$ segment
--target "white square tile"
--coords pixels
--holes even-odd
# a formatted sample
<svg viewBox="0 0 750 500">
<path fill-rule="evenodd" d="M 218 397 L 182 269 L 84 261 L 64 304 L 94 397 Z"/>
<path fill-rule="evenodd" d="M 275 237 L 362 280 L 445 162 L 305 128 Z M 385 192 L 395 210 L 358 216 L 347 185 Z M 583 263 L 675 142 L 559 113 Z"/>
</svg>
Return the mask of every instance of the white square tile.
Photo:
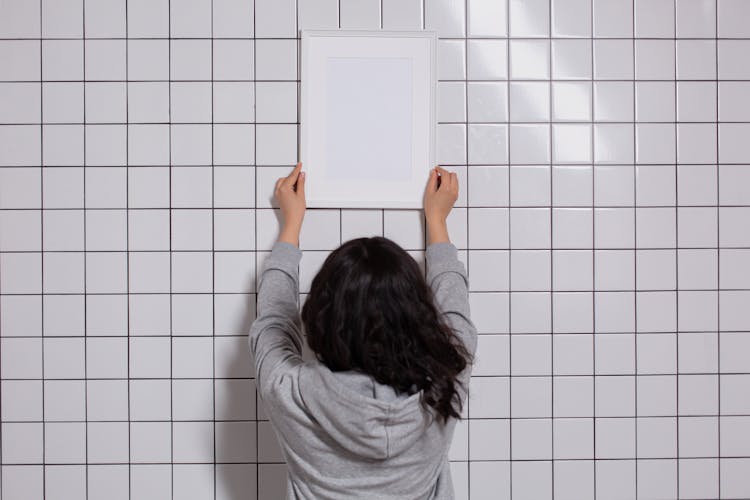
<svg viewBox="0 0 750 500">
<path fill-rule="evenodd" d="M 46 40 L 42 42 L 42 76 L 44 80 L 62 80 L 66 81 L 75 80 L 83 80 L 84 47 L 82 40 Z"/>
<path fill-rule="evenodd" d="M 127 103 L 128 117 L 131 122 L 151 123 L 166 122 L 170 120 L 170 84 L 167 82 L 127 82 Z"/>
<path fill-rule="evenodd" d="M 707 40 L 678 40 L 676 43 L 676 62 L 677 78 L 681 80 L 710 80 L 716 78 L 716 42 Z"/>
<path fill-rule="evenodd" d="M 497 166 L 473 166 L 468 169 L 468 188 L 469 206 L 508 206 L 508 171 L 507 167 Z"/>
<path fill-rule="evenodd" d="M 636 102 L 635 108 L 636 112 L 636 119 L 640 122 L 671 122 L 675 120 L 675 84 L 672 82 L 635 82 Z"/>
<path fill-rule="evenodd" d="M 554 82 L 552 85 L 552 118 L 556 121 L 591 121 L 592 94 L 592 87 L 590 83 L 582 82 Z"/>
<path fill-rule="evenodd" d="M 594 436 L 592 419 L 553 419 L 554 433 L 554 457 L 557 459 L 572 459 L 593 458 L 593 438 Z"/>
<path fill-rule="evenodd" d="M 171 211 L 171 248 L 174 250 L 211 250 L 212 242 L 212 215 L 210 210 L 194 210 L 176 209 Z"/>
<path fill-rule="evenodd" d="M 535 335 L 514 335 L 510 341 L 510 353 L 511 375 L 551 375 L 552 359 L 552 339 L 550 335 Z"/>
<path fill-rule="evenodd" d="M 466 2 L 459 0 L 437 0 L 425 3 L 425 28 L 431 30 L 436 30 L 439 37 L 465 37 L 466 14 L 465 10 Z"/>
<path fill-rule="evenodd" d="M 590 208 L 553 208 L 552 213 L 552 243 L 554 248 L 586 248 L 591 246 L 593 241 L 593 210 Z"/>
<path fill-rule="evenodd" d="M 635 443 L 636 437 L 635 420 L 631 418 L 598 418 L 595 424 L 595 453 L 598 458 L 614 459 L 635 458 Z M 617 471 L 610 477 L 603 477 L 599 475 L 608 472 L 604 467 L 597 467 L 597 486 L 606 492 L 610 488 L 616 491 L 620 491 L 624 488 L 635 488 L 634 476 L 626 476 L 624 471 Z M 614 498 L 612 495 L 608 495 L 597 492 L 597 498 Z M 634 462 L 628 462 L 631 466 L 631 474 L 634 474 Z M 608 464 L 616 464 L 622 461 L 607 460 Z"/>
<path fill-rule="evenodd" d="M 468 252 L 469 274 L 469 286 L 471 291 L 504 291 L 508 290 L 508 252 L 500 250 L 473 250 Z"/>
<path fill-rule="evenodd" d="M 681 247 L 709 247 L 716 246 L 719 235 L 717 224 L 719 217 L 714 208 L 702 207 L 678 207 L 677 211 L 678 225 L 679 230 L 678 235 L 678 245 Z"/>
<path fill-rule="evenodd" d="M 0 299 L 0 305 L 6 312 L 0 320 L 0 325 L 7 336 L 42 336 L 41 317 L 41 313 L 42 303 L 41 296 L 5 296 Z"/>
<path fill-rule="evenodd" d="M 592 74 L 592 46 L 590 41 L 586 40 L 578 40 L 556 39 L 551 41 L 552 59 L 552 77 L 555 79 L 564 79 L 583 80 L 590 79 Z"/>
<path fill-rule="evenodd" d="M 509 12 L 510 36 L 515 37 L 544 37 L 549 36 L 550 16 L 550 2 L 543 0 L 534 0 L 530 1 L 518 0 L 509 0 Z"/>
<path fill-rule="evenodd" d="M 212 93 L 211 83 L 207 82 L 179 82 L 170 84 L 169 98 L 171 98 L 169 112 L 172 123 L 193 123 L 197 122 L 202 123 L 210 123 L 212 120 L 212 107 L 211 105 Z"/>
<path fill-rule="evenodd" d="M 467 51 L 468 79 L 473 80 L 501 80 L 507 78 L 507 42 L 504 40 L 498 40 L 485 39 L 481 40 L 467 40 Z"/>
<path fill-rule="evenodd" d="M 165 38 L 169 36 L 169 28 L 170 20 L 168 0 L 129 0 L 127 7 L 127 28 L 128 36 L 133 38 L 144 37 L 156 37 Z"/>
<path fill-rule="evenodd" d="M 713 0 L 683 0 L 676 3 L 676 12 L 677 36 L 681 38 L 687 37 L 712 38 L 716 35 L 716 2 Z"/>
<path fill-rule="evenodd" d="M 230 208 L 248 208 L 254 206 L 255 184 L 255 169 L 251 167 L 214 167 L 213 171 L 214 191 L 213 198 L 215 207 Z"/>
<path fill-rule="evenodd" d="M 466 121 L 466 84 L 461 82 L 440 82 L 438 85 L 438 121 L 443 122 L 459 122 Z"/>
<path fill-rule="evenodd" d="M 550 218 L 550 210 L 547 208 L 513 208 L 510 212 L 510 246 L 514 249 L 548 249 L 551 243 Z"/>
<path fill-rule="evenodd" d="M 592 26 L 592 3 L 587 0 L 554 0 L 552 3 L 552 35 L 556 37 L 590 37 Z"/>
<path fill-rule="evenodd" d="M 722 0 L 718 2 L 718 27 L 719 31 L 718 36 L 723 37 L 735 37 L 740 38 L 750 36 L 750 32 L 745 24 L 740 21 L 750 15 L 750 11 L 747 4 L 738 0 Z"/>
<path fill-rule="evenodd" d="M 711 164 L 716 162 L 717 148 L 716 139 L 717 141 L 716 125 L 712 124 L 678 124 L 677 132 L 678 134 L 677 138 L 678 148 L 677 155 L 678 161 L 682 164 Z"/>
<path fill-rule="evenodd" d="M 15 41 L 4 41 L 0 46 L 0 55 L 4 61 L 8 61 L 0 71 L 0 80 L 6 81 L 11 80 L 40 80 L 41 57 L 40 50 L 40 41 L 22 40 Z"/>
<path fill-rule="evenodd" d="M 468 3 L 468 22 L 469 36 L 479 37 L 480 36 L 491 36 L 504 37 L 507 33 L 507 0 L 470 0 Z"/>
<path fill-rule="evenodd" d="M 671 206 L 675 204 L 675 192 L 676 174 L 674 166 L 670 165 L 640 165 L 635 168 L 636 180 L 636 204 L 640 206 Z"/>
<path fill-rule="evenodd" d="M 594 78 L 598 80 L 629 80 L 633 78 L 634 70 L 633 62 L 634 58 L 633 43 L 629 40 L 603 40 L 597 39 L 593 41 L 594 74 Z M 639 78 L 645 78 L 645 76 L 639 75 Z"/>
<path fill-rule="evenodd" d="M 634 144 L 635 140 L 633 127 L 632 125 L 610 124 L 594 124 L 594 162 L 597 164 L 632 164 L 634 161 Z"/>
<path fill-rule="evenodd" d="M 635 77 L 639 79 L 662 80 L 673 80 L 675 77 L 675 40 L 649 40 L 637 39 L 635 43 Z"/>
<path fill-rule="evenodd" d="M 718 42 L 719 74 L 719 79 L 730 79 L 745 80 L 750 79 L 750 64 L 743 55 L 748 51 L 749 40 L 721 40 Z"/>
<path fill-rule="evenodd" d="M 545 164 L 550 162 L 550 129 L 549 125 L 544 124 L 542 125 L 510 125 L 510 162 L 518 164 Z"/>
<path fill-rule="evenodd" d="M 509 84 L 510 112 L 510 120 L 518 122 L 545 122 L 550 120 L 550 82 L 512 82 Z"/>
<path fill-rule="evenodd" d="M 594 490 L 594 461 L 576 460 L 574 461 L 559 461 L 554 463 L 554 492 L 555 498 L 562 500 L 593 500 L 595 495 Z"/>
<path fill-rule="evenodd" d="M 211 36 L 211 28 L 212 5 L 208 0 L 177 0 L 173 6 L 170 2 L 170 30 L 172 38 L 207 38 Z"/>
<path fill-rule="evenodd" d="M 74 83 L 64 82 L 46 82 L 42 84 L 42 111 L 45 123 L 57 123 L 61 122 L 70 123 L 82 123 L 84 115 L 83 96 L 84 98 L 84 85 L 78 82 Z"/>
<path fill-rule="evenodd" d="M 338 247 L 340 243 L 339 239 L 340 235 L 340 210 L 308 210 L 305 214 L 304 223 L 300 235 L 300 248 L 304 250 L 332 250 Z"/>
<path fill-rule="evenodd" d="M 259 82 L 255 84 L 256 105 L 256 116 L 258 122 L 277 123 L 293 123 L 297 122 L 297 86 L 296 82 Z"/>
<path fill-rule="evenodd" d="M 508 460 L 510 457 L 509 449 L 510 437 L 510 425 L 508 420 L 491 420 L 473 420 L 469 422 L 470 431 L 469 434 L 469 447 L 470 452 L 469 459 L 473 461 L 488 460 Z"/>
<path fill-rule="evenodd" d="M 539 460 L 550 459 L 552 454 L 552 419 L 519 419 L 513 421 L 511 432 L 511 439 L 515 445 L 512 450 L 513 470 L 516 474 L 521 467 L 526 467 L 534 462 L 521 462 L 521 460 Z M 523 490 L 532 490 L 544 487 L 537 484 L 534 489 L 526 485 L 520 488 Z M 551 486 L 551 479 L 547 477 L 547 481 L 541 480 L 547 487 Z M 519 480 L 518 475 L 515 480 Z M 550 475 L 548 471 L 546 475 Z"/>
<path fill-rule="evenodd" d="M 85 34 L 87 38 L 95 38 L 99 37 L 108 38 L 115 37 L 117 38 L 125 36 L 126 24 L 126 2 L 123 0 L 107 0 L 103 2 L 97 1 L 85 0 Z"/>
<path fill-rule="evenodd" d="M 638 123 L 636 126 L 636 163 L 661 164 L 665 164 L 674 163 L 676 159 L 676 132 L 672 124 L 658 124 Z"/>
<path fill-rule="evenodd" d="M 208 80 L 212 79 L 211 67 L 212 63 L 212 42 L 208 40 L 190 39 L 182 40 L 176 39 L 170 41 L 170 80 Z M 234 55 L 230 52 L 231 48 L 226 46 L 226 41 L 216 41 L 216 59 L 213 63 L 215 68 L 213 78 L 220 79 L 227 79 L 225 67 L 220 64 L 225 56 Z M 242 68 L 242 65 L 238 62 L 236 68 Z"/>
<path fill-rule="evenodd" d="M 44 125 L 42 133 L 42 149 L 44 157 L 44 164 L 51 166 L 80 166 L 83 164 L 84 148 L 84 127 L 77 125 Z"/>
<path fill-rule="evenodd" d="M 381 11 L 380 13 L 381 3 L 377 0 L 342 0 L 340 3 L 340 23 L 342 28 L 367 29 L 377 29 L 381 27 Z"/>
<path fill-rule="evenodd" d="M 722 121 L 746 121 L 750 120 L 750 104 L 745 97 L 750 90 L 750 84 L 746 82 L 723 81 L 719 83 L 719 119 Z M 716 86 L 712 86 L 704 85 L 692 93 L 697 94 L 700 90 L 705 92 L 705 100 L 711 99 L 714 106 L 712 110 L 716 111 L 714 99 L 715 93 L 710 93 L 711 90 L 715 90 Z M 715 118 L 715 114 L 710 115 L 706 112 L 704 121 L 709 121 Z"/>
<path fill-rule="evenodd" d="M 88 80 L 124 80 L 126 73 L 126 41 L 122 40 L 86 40 L 85 45 L 85 78 Z"/>
<path fill-rule="evenodd" d="M 170 42 L 167 40 L 128 40 L 127 62 L 128 60 L 127 74 L 129 80 L 168 80 L 170 76 Z"/>
<path fill-rule="evenodd" d="M 750 124 L 742 123 L 721 123 L 719 126 L 719 159 L 720 163 L 747 163 L 750 158 L 750 144 L 743 139 L 747 137 L 747 134 L 750 129 Z"/>
<path fill-rule="evenodd" d="M 512 166 L 510 169 L 510 202 L 511 206 L 527 206 L 550 205 L 550 171 L 548 166 Z"/>
<path fill-rule="evenodd" d="M 635 235 L 634 229 L 635 221 L 635 213 L 633 208 L 597 208 L 594 210 L 595 238 L 595 248 L 624 248 L 633 247 Z"/>
<path fill-rule="evenodd" d="M 546 292 L 516 292 L 511 297 L 511 322 L 510 329 L 512 333 L 548 333 L 551 329 L 551 317 L 550 294 Z"/>
<path fill-rule="evenodd" d="M 254 34 L 254 5 L 242 0 L 215 0 L 213 3 L 213 36 L 216 38 L 239 38 L 252 37 Z"/>
<path fill-rule="evenodd" d="M 594 119 L 597 121 L 633 121 L 634 113 L 634 88 L 632 82 L 617 82 L 597 81 L 593 82 L 594 102 Z"/>
<path fill-rule="evenodd" d="M 594 285 L 593 275 L 594 273 L 594 262 L 593 253 L 589 250 L 552 250 L 553 262 L 552 266 L 553 276 L 553 289 L 557 291 L 574 291 L 592 290 Z"/>
<path fill-rule="evenodd" d="M 296 40 L 257 40 L 255 50 L 256 78 L 259 80 L 295 80 L 297 77 L 297 44 Z"/>
<path fill-rule="evenodd" d="M 553 329 L 555 333 L 587 333 L 593 330 L 593 302 L 589 293 L 585 293 L 565 292 L 566 293 L 556 293 L 554 297 L 553 310 Z"/>
<path fill-rule="evenodd" d="M 39 169 L 21 168 L 13 168 L 5 167 L 0 172 L 0 193 L 2 196 L 0 199 L 0 207 L 5 208 L 41 208 L 42 195 L 39 191 L 39 184 L 43 176 Z M 64 172 L 63 178 L 70 177 L 69 172 L 76 174 L 81 170 L 61 169 L 52 169 L 52 171 L 60 171 Z M 68 183 L 74 187 L 80 184 L 79 182 Z M 77 175 L 72 175 L 75 181 L 79 180 Z M 51 169 L 43 169 L 43 173 L 47 173 Z M 45 208 L 54 208 L 48 206 L 45 202 Z M 74 199 L 80 197 L 74 195 Z"/>
<path fill-rule="evenodd" d="M 636 37 L 651 38 L 674 38 L 675 34 L 675 2 L 668 0 L 635 0 L 635 32 Z"/>
<path fill-rule="evenodd" d="M 361 237 L 382 236 L 383 232 L 383 223 L 384 211 L 378 210 L 341 210 L 341 240 L 344 242 Z"/>
<path fill-rule="evenodd" d="M 171 140 L 171 160 L 173 165 L 186 166 L 211 165 L 212 152 L 212 128 L 210 124 L 179 124 L 170 126 Z M 184 169 L 180 170 L 184 172 L 188 171 Z"/>
<path fill-rule="evenodd" d="M 558 375 L 589 375 L 593 373 L 593 337 L 589 335 L 571 334 L 561 334 L 553 335 L 553 374 Z M 587 408 L 593 404 L 593 378 L 586 378 L 564 379 L 558 389 L 556 384 L 554 396 L 555 416 L 565 417 L 578 416 L 593 416 L 593 408 Z"/>
<path fill-rule="evenodd" d="M 43 0 L 41 10 L 42 20 L 41 32 L 43 37 L 56 38 L 78 38 L 82 37 L 83 29 L 83 0 L 77 0 L 55 1 Z"/>
<path fill-rule="evenodd" d="M 339 27 L 339 17 L 338 0 L 326 0 L 322 1 L 312 0 L 300 0 L 298 3 L 299 29 L 335 29 Z M 399 19 L 399 14 L 398 10 L 404 2 L 394 2 L 393 9 L 384 5 L 383 7 L 385 19 L 391 19 L 385 15 L 393 15 L 394 19 L 390 22 L 397 24 Z M 419 6 L 418 26 L 407 26 L 411 28 L 417 27 L 421 28 L 422 21 L 421 8 L 421 3 Z M 401 27 L 396 25 L 390 26 L 386 23 L 384 27 L 395 28 Z"/>
<path fill-rule="evenodd" d="M 550 75 L 550 45 L 548 40 L 511 40 L 509 45 L 510 69 L 510 79 L 548 79 Z"/>
<path fill-rule="evenodd" d="M 84 261 L 83 254 L 78 252 L 65 253 L 61 252 L 48 252 L 43 254 L 43 281 L 44 292 L 49 293 L 82 293 L 84 284 Z"/>
<path fill-rule="evenodd" d="M 392 240 L 405 249 L 411 250 L 424 248 L 424 224 L 422 212 L 418 210 L 387 210 L 383 212 L 384 236 Z"/>
<path fill-rule="evenodd" d="M 40 83 L 0 83 L 0 119 L 4 123 L 37 123 L 41 121 Z"/>
<path fill-rule="evenodd" d="M 13 0 L 3 5 L 3 19 L 0 23 L 0 35 L 4 38 L 35 38 L 40 36 L 40 4 L 34 4 L 17 0 Z"/>
<path fill-rule="evenodd" d="M 511 273 L 510 278 L 511 290 L 516 291 L 536 291 L 547 290 L 551 288 L 551 259 L 549 250 L 516 250 L 511 255 Z"/>
<path fill-rule="evenodd" d="M 592 130 L 591 125 L 583 124 L 556 124 L 552 126 L 553 146 L 553 161 L 558 164 L 591 163 L 592 159 Z"/>
<path fill-rule="evenodd" d="M 437 129 L 437 159 L 439 164 L 444 165 L 456 165 L 465 164 L 467 160 L 466 151 L 466 126 L 462 124 L 438 124 Z"/>
<path fill-rule="evenodd" d="M 212 358 L 211 338 L 201 337 L 174 338 L 172 341 L 172 377 L 177 378 L 206 378 L 212 376 L 213 365 Z"/>
<path fill-rule="evenodd" d="M 473 124 L 469 125 L 468 142 L 468 156 L 469 164 L 502 164 L 507 163 L 508 159 L 507 142 L 507 125 L 485 125 Z"/>
<path fill-rule="evenodd" d="M 509 416 L 509 405 L 510 401 L 509 392 L 509 377 L 471 377 L 468 400 L 468 411 L 472 418 L 501 418 Z M 493 394 L 492 398 L 482 397 L 483 393 L 484 395 Z"/>
<path fill-rule="evenodd" d="M 511 380 L 511 412 L 512 418 L 528 418 L 551 417 L 551 402 L 552 398 L 551 377 L 513 377 Z"/>
<path fill-rule="evenodd" d="M 255 158 L 257 165 L 294 165 L 297 159 L 297 124 L 292 125 L 256 125 L 256 133 L 257 149 Z"/>
<path fill-rule="evenodd" d="M 463 40 L 438 40 L 438 71 L 437 76 L 439 80 L 458 80 L 466 78 L 466 42 Z"/>
<path fill-rule="evenodd" d="M 508 248 L 508 210 L 500 208 L 475 208 L 469 209 L 468 218 L 468 245 L 473 249 L 485 248 L 489 249 Z"/>
<path fill-rule="evenodd" d="M 280 1 L 270 0 L 259 0 L 255 4 L 255 36 L 259 38 L 274 38 L 287 37 L 291 38 L 296 37 L 296 3 L 292 0 L 284 0 Z"/>
<path fill-rule="evenodd" d="M 633 37 L 633 0 L 598 0 L 593 4 L 594 12 L 594 37 Z"/>
<path fill-rule="evenodd" d="M 234 123 L 245 123 L 254 121 L 254 104 L 255 100 L 254 85 L 249 82 L 214 82 L 213 86 L 214 90 L 213 101 L 213 116 L 215 122 Z M 296 106 L 295 108 L 295 120 L 296 118 Z"/>
<path fill-rule="evenodd" d="M 213 127 L 213 164 L 218 165 L 250 165 L 254 163 L 255 147 L 254 125 L 246 124 L 215 124 Z"/>
<path fill-rule="evenodd" d="M 468 120 L 471 122 L 502 122 L 508 120 L 507 105 L 507 84 L 498 82 L 470 82 L 467 87 L 468 111 Z"/>
<path fill-rule="evenodd" d="M 174 495 L 179 498 L 204 498 L 208 496 L 212 496 L 214 491 L 214 481 L 215 473 L 213 464 L 180 464 L 175 466 L 173 470 L 174 483 Z"/>
</svg>

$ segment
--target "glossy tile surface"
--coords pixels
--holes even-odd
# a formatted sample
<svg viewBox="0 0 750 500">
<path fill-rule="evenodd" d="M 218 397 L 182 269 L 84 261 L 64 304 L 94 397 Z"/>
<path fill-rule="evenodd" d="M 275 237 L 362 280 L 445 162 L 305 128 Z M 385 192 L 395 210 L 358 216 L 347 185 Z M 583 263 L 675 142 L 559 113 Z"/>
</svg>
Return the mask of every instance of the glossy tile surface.
<svg viewBox="0 0 750 500">
<path fill-rule="evenodd" d="M 542 500 L 750 498 L 750 361 L 750 50 L 750 3 L 745 0 L 290 0 L 4 0 L 0 4 L 0 383 L 1 496 L 5 499 L 282 499 L 287 468 L 257 391 L 245 335 L 254 316 L 258 273 L 278 234 L 282 214 L 272 196 L 273 183 L 297 161 L 299 29 L 435 30 L 438 35 L 437 162 L 458 174 L 462 192 L 446 223 L 468 273 L 471 316 L 480 335 L 469 395 L 448 454 L 457 500 Z M 301 237 L 300 292 L 304 301 L 316 272 L 331 251 L 349 239 L 383 234 L 404 247 L 424 271 L 425 228 L 420 211 L 315 209 L 307 213 Z"/>
</svg>

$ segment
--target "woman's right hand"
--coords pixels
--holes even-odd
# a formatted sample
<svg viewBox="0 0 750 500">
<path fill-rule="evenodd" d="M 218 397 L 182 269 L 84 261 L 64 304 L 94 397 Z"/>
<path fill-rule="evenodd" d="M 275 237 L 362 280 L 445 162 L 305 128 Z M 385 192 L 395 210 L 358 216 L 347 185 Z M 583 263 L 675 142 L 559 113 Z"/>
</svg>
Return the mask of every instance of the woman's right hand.
<svg viewBox="0 0 750 500">
<path fill-rule="evenodd" d="M 423 200 L 425 216 L 430 243 L 441 241 L 449 241 L 447 230 L 446 219 L 458 197 L 459 189 L 457 175 L 438 166 L 430 170 L 429 177 Z"/>
</svg>

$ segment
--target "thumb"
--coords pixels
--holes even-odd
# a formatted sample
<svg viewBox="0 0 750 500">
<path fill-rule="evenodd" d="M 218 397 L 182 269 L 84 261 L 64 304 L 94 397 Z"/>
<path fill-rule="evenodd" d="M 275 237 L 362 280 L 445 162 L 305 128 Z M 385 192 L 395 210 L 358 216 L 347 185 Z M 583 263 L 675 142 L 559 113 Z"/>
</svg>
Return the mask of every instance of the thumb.
<svg viewBox="0 0 750 500">
<path fill-rule="evenodd" d="M 305 186 L 306 174 L 306 172 L 302 171 L 299 175 L 297 181 L 297 193 L 301 193 L 304 197 Z"/>
</svg>

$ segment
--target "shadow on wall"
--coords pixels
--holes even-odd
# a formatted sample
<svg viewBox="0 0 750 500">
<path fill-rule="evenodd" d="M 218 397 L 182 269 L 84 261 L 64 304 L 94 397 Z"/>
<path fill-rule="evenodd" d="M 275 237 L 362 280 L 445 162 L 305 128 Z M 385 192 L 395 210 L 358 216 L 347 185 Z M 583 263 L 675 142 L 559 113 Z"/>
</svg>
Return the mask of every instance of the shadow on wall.
<svg viewBox="0 0 750 500">
<path fill-rule="evenodd" d="M 257 491 L 257 500 L 283 498 L 286 492 L 287 469 L 275 433 L 271 427 L 256 391 L 254 365 L 247 340 L 247 334 L 255 318 L 255 295 L 249 295 L 242 315 L 238 314 L 232 329 L 236 336 L 223 338 L 232 340 L 217 350 L 217 361 L 222 360 L 216 368 L 215 393 L 216 403 L 216 500 L 245 500 L 256 497 L 253 492 Z"/>
</svg>

